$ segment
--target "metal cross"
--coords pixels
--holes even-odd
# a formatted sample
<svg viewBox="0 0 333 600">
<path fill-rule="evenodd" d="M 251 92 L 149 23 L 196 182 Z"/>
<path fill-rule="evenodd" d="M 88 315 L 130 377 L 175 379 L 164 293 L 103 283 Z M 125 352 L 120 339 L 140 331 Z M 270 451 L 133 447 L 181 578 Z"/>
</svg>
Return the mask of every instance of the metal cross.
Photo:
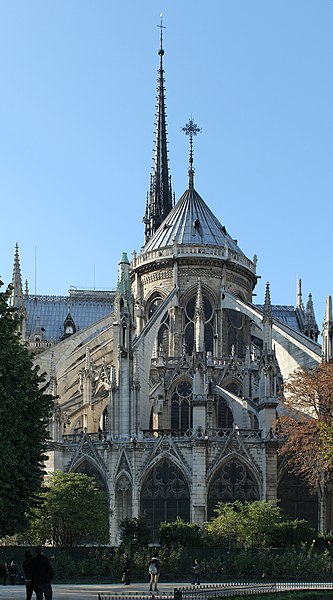
<svg viewBox="0 0 333 600">
<path fill-rule="evenodd" d="M 159 53 L 161 56 L 162 57 L 164 53 L 163 46 L 163 29 L 165 29 L 165 26 L 163 26 L 163 22 L 162 19 L 163 15 L 161 12 L 160 17 L 160 25 L 157 25 L 158 28 L 160 28 L 160 48 Z"/>
<path fill-rule="evenodd" d="M 193 160 L 193 137 L 197 135 L 197 134 L 201 132 L 201 128 L 198 127 L 194 122 L 192 118 L 192 116 L 189 121 L 182 129 L 182 130 L 185 134 L 189 136 L 190 146 L 190 153 L 189 158 L 190 168 L 192 168 Z"/>
</svg>

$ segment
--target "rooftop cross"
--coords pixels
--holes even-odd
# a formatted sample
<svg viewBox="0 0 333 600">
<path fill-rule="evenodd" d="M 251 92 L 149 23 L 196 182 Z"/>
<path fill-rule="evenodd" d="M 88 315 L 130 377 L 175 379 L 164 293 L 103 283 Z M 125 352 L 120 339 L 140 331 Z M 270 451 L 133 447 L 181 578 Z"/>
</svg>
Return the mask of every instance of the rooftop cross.
<svg viewBox="0 0 333 600">
<path fill-rule="evenodd" d="M 197 134 L 201 132 L 201 128 L 196 125 L 191 117 L 189 121 L 182 129 L 185 134 L 189 136 L 190 145 L 189 156 L 189 183 L 190 187 L 193 187 L 193 173 L 194 175 L 193 166 L 193 137 L 197 135 Z"/>
<path fill-rule="evenodd" d="M 159 54 L 162 55 L 164 54 L 163 45 L 163 29 L 165 29 L 165 26 L 163 26 L 163 15 L 161 12 L 160 17 L 160 24 L 156 26 L 159 28 L 160 28 L 160 47 Z"/>
</svg>

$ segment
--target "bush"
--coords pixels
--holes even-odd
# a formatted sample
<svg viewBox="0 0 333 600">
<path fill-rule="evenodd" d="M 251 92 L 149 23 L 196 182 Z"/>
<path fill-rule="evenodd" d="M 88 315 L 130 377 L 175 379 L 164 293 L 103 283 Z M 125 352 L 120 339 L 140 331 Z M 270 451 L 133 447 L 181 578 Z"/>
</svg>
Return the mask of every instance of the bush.
<svg viewBox="0 0 333 600">
<path fill-rule="evenodd" d="M 178 518 L 175 522 L 165 522 L 161 523 L 159 532 L 160 536 L 160 541 L 163 546 L 168 545 L 173 545 L 171 546 L 179 545 L 185 547 L 199 547 L 203 545 L 203 536 L 201 527 L 195 523 L 187 523 Z"/>
</svg>

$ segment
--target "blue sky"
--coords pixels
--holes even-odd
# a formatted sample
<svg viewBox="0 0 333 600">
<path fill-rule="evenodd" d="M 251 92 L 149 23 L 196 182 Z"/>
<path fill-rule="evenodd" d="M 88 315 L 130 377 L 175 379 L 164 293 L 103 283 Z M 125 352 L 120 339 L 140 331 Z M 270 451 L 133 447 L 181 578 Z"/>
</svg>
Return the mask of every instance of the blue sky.
<svg viewBox="0 0 333 600">
<path fill-rule="evenodd" d="M 139 251 L 144 239 L 142 219 L 152 163 L 159 36 L 159 14 L 163 11 L 166 91 L 170 169 L 177 200 L 187 188 L 188 141 L 180 130 L 191 114 L 203 131 L 194 141 L 195 188 L 248 256 L 258 255 L 259 280 L 256 302 L 263 302 L 265 281 L 270 281 L 273 304 L 295 304 L 297 273 L 303 280 L 303 300 L 312 291 L 319 327 L 323 319 L 326 295 L 333 292 L 332 240 L 333 138 L 333 0 L 122 0 L 2 0 L 0 4 L 0 196 L 1 200 L 0 273 L 7 284 L 11 279 L 15 242 L 19 243 L 23 279 L 28 279 L 31 293 L 65 295 L 70 286 L 109 289 L 115 286 L 120 252 Z"/>
</svg>

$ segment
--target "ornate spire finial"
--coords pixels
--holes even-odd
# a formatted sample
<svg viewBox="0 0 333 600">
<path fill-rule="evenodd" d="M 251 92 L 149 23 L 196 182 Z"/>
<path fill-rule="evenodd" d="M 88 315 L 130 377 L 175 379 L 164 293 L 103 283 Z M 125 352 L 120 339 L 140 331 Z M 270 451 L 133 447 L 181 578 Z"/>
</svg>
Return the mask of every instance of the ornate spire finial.
<svg viewBox="0 0 333 600">
<path fill-rule="evenodd" d="M 160 24 L 156 26 L 159 28 L 160 28 L 160 45 L 159 54 L 161 57 L 161 61 L 164 54 L 163 45 L 163 29 L 165 29 L 165 26 L 163 26 L 163 13 L 161 13 L 160 16 Z"/>
<path fill-rule="evenodd" d="M 194 174 L 193 165 L 193 137 L 197 135 L 197 134 L 201 132 L 201 128 L 198 127 L 194 122 L 191 115 L 189 122 L 181 129 L 185 134 L 189 136 L 189 141 L 190 145 L 189 152 L 189 167 L 188 171 L 189 179 L 189 188 L 193 188 L 193 178 Z"/>
</svg>

